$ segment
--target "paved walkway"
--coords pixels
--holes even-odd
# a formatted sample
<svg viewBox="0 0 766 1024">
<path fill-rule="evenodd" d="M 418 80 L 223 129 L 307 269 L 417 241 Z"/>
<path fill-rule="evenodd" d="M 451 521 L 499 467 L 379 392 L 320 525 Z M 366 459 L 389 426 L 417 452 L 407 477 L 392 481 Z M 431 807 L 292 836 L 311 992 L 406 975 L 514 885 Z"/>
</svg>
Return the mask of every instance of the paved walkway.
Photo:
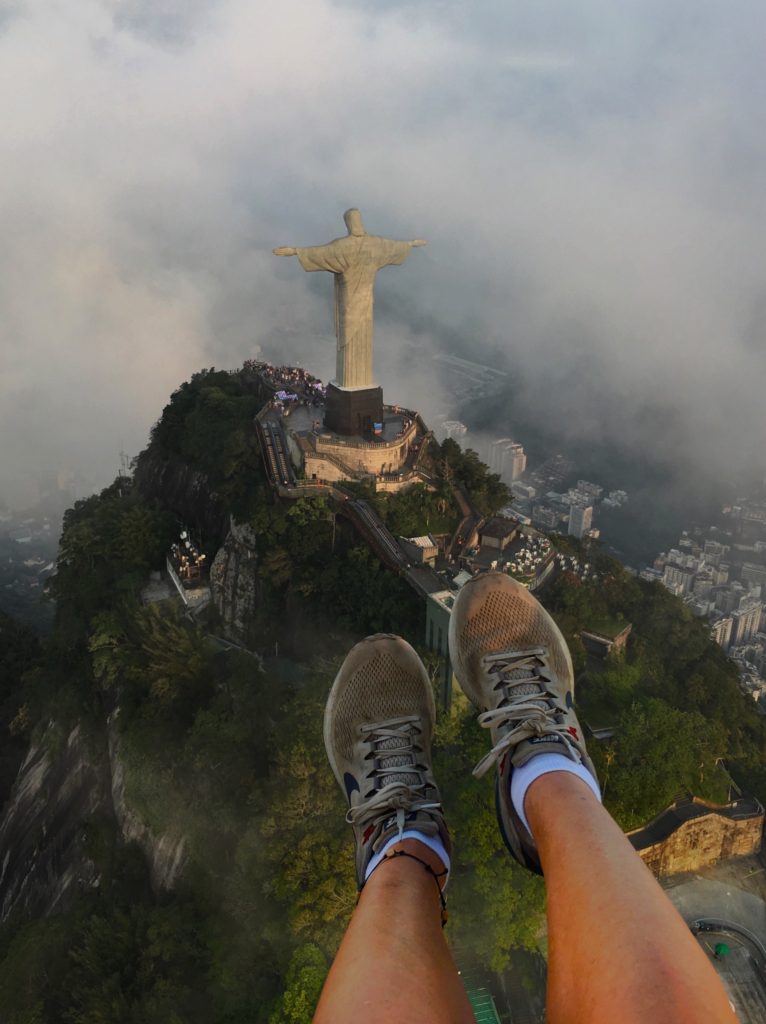
<svg viewBox="0 0 766 1024">
<path fill-rule="evenodd" d="M 701 918 L 712 918 L 730 921 L 747 929 L 766 945 L 766 903 L 755 894 L 746 892 L 722 882 L 701 878 L 696 878 L 668 889 L 667 894 L 682 916 L 689 922 Z"/>
<path fill-rule="evenodd" d="M 762 861 L 756 856 L 729 860 L 696 873 L 675 876 L 662 882 L 668 896 L 687 922 L 699 919 L 718 919 L 744 928 L 766 946 L 766 870 Z M 766 1017 L 766 974 L 747 943 L 732 932 L 699 932 L 698 940 L 721 977 L 736 1008 L 741 1024 L 762 1024 Z M 717 961 L 712 957 L 716 941 L 725 941 L 731 951 L 730 956 Z"/>
<path fill-rule="evenodd" d="M 761 965 L 754 958 L 749 944 L 728 931 L 699 933 L 698 941 L 721 978 L 738 1016 L 739 1024 L 762 1024 L 766 1015 L 766 976 Z M 725 943 L 730 953 L 716 960 L 714 955 L 715 945 L 720 942 Z"/>
</svg>

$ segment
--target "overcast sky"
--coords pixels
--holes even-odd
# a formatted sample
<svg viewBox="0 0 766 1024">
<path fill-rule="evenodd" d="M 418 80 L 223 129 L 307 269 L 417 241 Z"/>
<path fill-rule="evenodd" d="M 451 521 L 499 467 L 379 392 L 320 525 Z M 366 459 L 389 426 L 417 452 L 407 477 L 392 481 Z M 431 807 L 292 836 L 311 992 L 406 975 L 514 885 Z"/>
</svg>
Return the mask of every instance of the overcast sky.
<svg viewBox="0 0 766 1024">
<path fill-rule="evenodd" d="M 611 431 L 634 434 L 636 453 L 665 445 L 682 459 L 723 469 L 766 447 L 766 287 L 764 281 L 766 15 L 757 0 L 583 0 L 362 2 L 217 0 L 0 0 L 0 496 L 19 502 L 42 473 L 69 467 L 102 486 L 117 470 L 120 449 L 136 454 L 173 388 L 202 366 L 236 367 L 259 346 L 327 376 L 334 365 L 330 281 L 271 255 L 272 246 L 321 243 L 344 232 L 342 211 L 359 205 L 371 233 L 429 240 L 404 265 L 379 274 L 380 348 L 414 337 L 424 353 L 423 378 L 431 346 L 506 366 L 572 439 Z M 401 384 L 404 399 L 412 397 L 413 379 Z"/>
</svg>

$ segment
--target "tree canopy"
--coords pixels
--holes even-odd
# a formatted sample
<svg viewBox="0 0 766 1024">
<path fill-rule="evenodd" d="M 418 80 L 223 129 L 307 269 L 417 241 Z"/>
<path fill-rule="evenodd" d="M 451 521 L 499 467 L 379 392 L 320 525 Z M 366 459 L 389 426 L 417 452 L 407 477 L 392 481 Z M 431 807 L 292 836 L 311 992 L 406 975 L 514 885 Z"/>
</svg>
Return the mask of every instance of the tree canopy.
<svg viewBox="0 0 766 1024">
<path fill-rule="evenodd" d="M 330 683 L 351 643 L 372 631 L 399 632 L 417 645 L 423 637 L 424 604 L 401 578 L 384 567 L 325 498 L 278 501 L 268 487 L 254 444 L 252 419 L 262 397 L 248 376 L 205 369 L 175 392 L 152 433 L 151 456 L 181 460 L 203 473 L 228 512 L 253 529 L 257 542 L 256 609 L 251 626 L 254 651 L 227 649 L 214 636 L 217 621 L 191 622 L 172 601 L 143 606 L 139 596 L 150 570 L 159 568 L 180 524 L 161 501 L 149 502 L 125 478 L 68 510 L 56 575 L 49 586 L 57 607 L 53 635 L 41 649 L 27 632 L 0 616 L 0 728 L 14 730 L 17 746 L 49 719 L 82 723 L 98 749 L 105 750 L 107 708 L 125 780 L 127 806 L 155 835 L 184 840 L 187 862 L 174 892 L 154 894 L 142 853 L 121 837 L 110 814 L 81 823 L 101 884 L 46 921 L 13 921 L 0 932 L 0 1018 L 10 1024 L 174 1024 L 303 1024 L 310 1021 L 322 983 L 356 901 L 351 834 L 344 820 L 345 802 L 325 759 L 321 718 Z M 643 824 L 685 788 L 715 797 L 726 778 L 720 763 L 766 799 L 765 724 L 739 690 L 735 669 L 681 602 L 656 585 L 632 578 L 613 560 L 591 548 L 596 582 L 562 574 L 541 594 L 572 648 L 580 717 L 616 727 L 612 740 L 588 744 L 601 776 L 607 805 L 625 828 Z M 450 712 L 440 714 L 435 741 L 435 770 L 455 845 L 450 894 L 449 939 L 487 969 L 502 970 L 517 949 L 537 946 L 543 921 L 543 883 L 510 860 L 497 829 L 492 781 L 474 781 L 469 769 L 484 754 L 487 738 L 468 703 L 457 693 Z M 463 488 L 481 513 L 493 514 L 510 500 L 508 489 L 475 455 L 449 440 L 430 449 L 436 482 L 391 495 L 367 495 L 394 533 L 450 532 L 457 520 L 453 489 Z M 633 626 L 625 653 L 598 666 L 587 656 L 579 634 L 605 621 Z"/>
</svg>

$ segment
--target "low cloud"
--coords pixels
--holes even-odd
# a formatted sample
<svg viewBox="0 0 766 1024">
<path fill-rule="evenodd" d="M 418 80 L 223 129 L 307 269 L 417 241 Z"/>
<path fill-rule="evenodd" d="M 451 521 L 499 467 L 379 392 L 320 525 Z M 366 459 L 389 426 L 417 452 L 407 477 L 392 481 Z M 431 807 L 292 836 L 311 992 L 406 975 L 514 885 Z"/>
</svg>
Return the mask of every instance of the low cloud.
<svg viewBox="0 0 766 1024">
<path fill-rule="evenodd" d="M 361 207 L 368 230 L 393 237 L 427 237 L 429 246 L 378 277 L 379 342 L 392 354 L 417 346 L 424 360 L 400 387 L 433 397 L 427 353 L 444 350 L 508 369 L 524 415 L 542 415 L 570 441 L 616 436 L 642 454 L 667 448 L 678 461 L 726 475 L 765 451 L 766 305 L 761 233 L 766 140 L 757 130 L 763 85 L 763 15 L 754 0 L 738 5 L 737 17 L 711 0 L 676 4 L 587 2 L 574 11 L 562 3 L 339 3 L 305 0 L 258 6 L 241 0 L 86 0 L 65 10 L 56 0 L 0 6 L 0 228 L 5 243 L 0 258 L 0 495 L 13 500 L 44 474 L 71 467 L 98 486 L 116 471 L 120 449 L 136 453 L 172 389 L 203 365 L 236 366 L 256 351 L 304 363 L 326 376 L 333 366 L 330 281 L 270 255 L 273 245 L 317 244 L 344 232 L 341 214 L 350 204 Z M 397 360 L 381 356 L 388 392 L 396 388 Z"/>
</svg>

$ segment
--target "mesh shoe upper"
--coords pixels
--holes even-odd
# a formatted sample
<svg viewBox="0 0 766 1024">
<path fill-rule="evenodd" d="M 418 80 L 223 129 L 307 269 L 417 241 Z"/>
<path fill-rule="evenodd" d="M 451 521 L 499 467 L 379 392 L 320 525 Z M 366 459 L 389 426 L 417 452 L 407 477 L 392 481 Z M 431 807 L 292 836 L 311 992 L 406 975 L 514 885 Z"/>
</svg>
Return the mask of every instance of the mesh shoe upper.
<svg viewBox="0 0 766 1024">
<path fill-rule="evenodd" d="M 542 647 L 547 649 L 552 671 L 561 685 L 571 690 L 573 686 L 573 671 L 571 659 L 566 643 L 555 623 L 526 588 L 500 573 L 486 573 L 471 580 L 460 592 L 454 606 L 450 623 L 450 653 L 453 665 L 466 695 L 477 706 L 482 707 L 484 684 L 481 678 L 481 660 L 484 655 L 513 649 Z"/>
<path fill-rule="evenodd" d="M 479 724 L 491 731 L 492 749 L 475 767 L 474 775 L 481 776 L 494 764 L 498 764 L 498 814 L 505 841 L 516 858 L 533 870 L 541 871 L 533 841 L 512 808 L 509 786 L 511 772 L 539 753 L 559 753 L 584 766 L 596 778 L 573 707 L 573 668 L 566 642 L 552 618 L 523 586 L 501 573 L 485 573 L 467 582 L 459 593 L 451 614 L 449 639 L 450 653 L 455 672 L 466 695 L 480 709 Z"/>
<path fill-rule="evenodd" d="M 431 684 L 420 660 L 411 646 L 398 637 L 379 635 L 365 639 L 352 649 L 340 670 L 329 695 L 324 718 L 325 744 L 332 769 L 349 803 L 347 819 L 353 828 L 357 847 L 357 880 L 361 887 L 370 857 L 392 836 L 410 828 L 433 836 L 439 835 L 449 851 L 449 839 L 443 818 L 439 794 L 431 772 L 430 749 L 435 713 Z"/>
</svg>

